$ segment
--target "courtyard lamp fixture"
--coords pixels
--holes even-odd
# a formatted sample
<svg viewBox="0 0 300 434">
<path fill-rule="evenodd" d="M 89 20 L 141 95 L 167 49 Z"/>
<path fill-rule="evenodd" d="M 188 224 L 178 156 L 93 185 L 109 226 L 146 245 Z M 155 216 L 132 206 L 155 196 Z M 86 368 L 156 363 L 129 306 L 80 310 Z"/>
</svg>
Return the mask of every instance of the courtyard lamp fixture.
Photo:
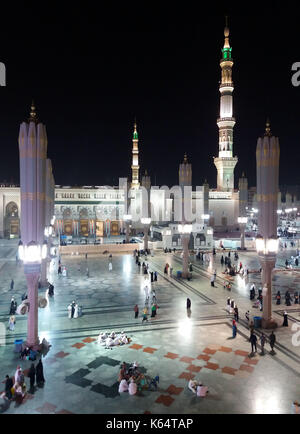
<svg viewBox="0 0 300 434">
<path fill-rule="evenodd" d="M 272 255 L 277 254 L 279 245 L 278 242 L 278 238 L 272 237 L 268 239 L 264 239 L 263 237 L 258 235 L 256 239 L 256 249 L 259 255 L 267 255 L 271 254 Z"/>
<path fill-rule="evenodd" d="M 45 240 L 42 245 L 39 245 L 33 241 L 24 246 L 21 240 L 19 243 L 18 251 L 20 260 L 24 262 L 24 264 L 36 263 L 40 264 L 42 260 L 46 258 L 47 254 L 47 243 Z"/>
</svg>

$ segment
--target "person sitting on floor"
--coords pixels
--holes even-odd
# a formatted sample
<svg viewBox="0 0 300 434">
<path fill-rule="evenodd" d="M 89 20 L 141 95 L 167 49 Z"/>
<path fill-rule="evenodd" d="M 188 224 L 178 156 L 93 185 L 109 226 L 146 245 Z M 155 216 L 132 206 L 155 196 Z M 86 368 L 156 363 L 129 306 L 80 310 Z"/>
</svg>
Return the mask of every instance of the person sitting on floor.
<svg viewBox="0 0 300 434">
<path fill-rule="evenodd" d="M 126 380 L 124 379 L 122 379 L 120 383 L 118 392 L 120 393 L 127 392 L 128 390 L 128 384 Z"/>
<path fill-rule="evenodd" d="M 194 393 L 196 394 L 197 392 L 198 382 L 194 380 L 190 380 L 188 384 L 188 388 Z"/>
<path fill-rule="evenodd" d="M 198 397 L 204 397 L 206 396 L 208 392 L 208 388 L 207 386 L 203 386 L 201 382 L 197 387 L 197 391 L 196 393 Z"/>
<path fill-rule="evenodd" d="M 131 377 L 129 381 L 129 384 L 128 391 L 130 395 L 135 395 L 137 392 L 137 384 L 135 382 L 133 377 Z"/>
</svg>

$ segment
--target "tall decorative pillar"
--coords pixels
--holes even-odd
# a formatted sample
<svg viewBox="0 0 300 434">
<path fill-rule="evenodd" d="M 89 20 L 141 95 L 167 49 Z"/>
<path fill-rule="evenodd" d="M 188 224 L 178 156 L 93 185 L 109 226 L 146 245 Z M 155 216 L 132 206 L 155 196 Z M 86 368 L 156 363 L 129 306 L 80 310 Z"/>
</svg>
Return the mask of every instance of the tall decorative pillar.
<svg viewBox="0 0 300 434">
<path fill-rule="evenodd" d="M 34 104 L 32 103 L 30 117 L 27 122 L 23 122 L 20 126 L 19 138 L 20 172 L 21 212 L 21 240 L 19 244 L 19 254 L 20 258 L 24 263 L 24 272 L 26 276 L 28 288 L 28 324 L 27 345 L 34 348 L 39 345 L 38 330 L 38 281 L 40 277 L 41 269 L 41 261 L 46 255 L 47 248 L 44 242 L 45 214 L 45 183 L 47 142 L 45 126 L 37 120 Z"/>
<path fill-rule="evenodd" d="M 182 277 L 186 279 L 189 275 L 188 262 L 189 264 L 189 245 L 190 235 L 192 231 L 192 225 L 187 224 L 187 219 L 185 215 L 185 204 L 186 202 L 191 204 L 191 198 L 185 197 L 185 187 L 191 187 L 192 183 L 192 165 L 188 163 L 187 155 L 185 153 L 183 163 L 179 167 L 179 184 L 181 188 L 182 192 L 182 224 L 178 225 L 178 229 L 181 236 L 181 241 L 183 249 L 183 264 Z"/>
<path fill-rule="evenodd" d="M 248 194 L 248 181 L 244 174 L 244 172 L 239 180 L 239 213 L 238 222 L 240 227 L 241 235 L 241 249 L 244 250 L 245 248 L 245 230 L 247 222 L 247 216 Z"/>
<path fill-rule="evenodd" d="M 279 156 L 280 154 L 279 141 L 277 137 L 272 136 L 269 122 L 267 122 L 264 137 L 258 139 L 256 152 L 257 170 L 257 191 L 258 215 L 258 235 L 256 241 L 256 245 L 262 270 L 263 298 L 263 313 L 262 324 L 263 328 L 275 328 L 277 324 L 272 317 L 272 271 L 275 266 L 278 248 L 277 229 L 277 205 L 278 189 L 279 167 Z"/>
</svg>

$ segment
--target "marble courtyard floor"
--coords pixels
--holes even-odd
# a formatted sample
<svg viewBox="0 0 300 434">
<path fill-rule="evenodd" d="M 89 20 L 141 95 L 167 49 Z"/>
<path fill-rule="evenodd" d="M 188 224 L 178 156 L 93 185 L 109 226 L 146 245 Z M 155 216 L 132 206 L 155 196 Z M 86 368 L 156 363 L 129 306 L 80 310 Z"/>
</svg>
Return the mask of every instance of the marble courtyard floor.
<svg viewBox="0 0 300 434">
<path fill-rule="evenodd" d="M 194 268 L 192 281 L 183 281 L 163 275 L 164 263 L 172 264 L 174 275 L 181 267 L 180 255 L 157 253 L 148 260 L 150 270 L 158 270 L 158 282 L 153 283 L 156 292 L 159 308 L 157 317 L 141 324 L 141 313 L 144 303 L 144 292 L 141 286 L 144 276 L 139 270 L 132 255 L 113 255 L 113 272 L 108 272 L 108 255 L 81 257 L 62 257 L 62 264 L 68 268 L 68 277 L 57 276 L 54 272 L 49 280 L 55 285 L 55 294 L 48 307 L 39 311 L 39 335 L 48 339 L 53 346 L 43 360 L 46 382 L 43 389 L 37 389 L 33 395 L 29 393 L 21 406 L 16 407 L 14 401 L 6 412 L 10 414 L 83 413 L 135 414 L 154 413 L 158 414 L 211 413 L 290 413 L 292 400 L 300 400 L 300 348 L 292 345 L 292 335 L 291 326 L 300 319 L 300 305 L 274 305 L 274 317 L 280 325 L 276 331 L 277 343 L 275 356 L 269 353 L 270 347 L 266 344 L 266 355 L 260 355 L 260 349 L 254 357 L 250 357 L 249 331 L 244 318 L 245 312 L 249 309 L 252 315 L 259 315 L 250 302 L 248 287 L 254 281 L 258 287 L 261 276 L 257 273 L 250 274 L 247 282 L 236 276 L 231 293 L 223 289 L 223 278 L 219 252 L 211 268 L 192 258 Z M 26 285 L 22 267 L 16 265 L 15 256 L 16 248 L 15 244 L 0 245 L 0 321 L 7 325 L 11 295 L 15 295 L 19 304 Z M 153 377 L 159 374 L 160 382 L 157 391 L 144 391 L 138 395 L 119 394 L 117 381 L 120 364 L 124 361 L 128 363 L 138 361 L 144 372 Z M 26 317 L 17 316 L 15 332 L 7 332 L 5 345 L 0 346 L 0 380 L 4 380 L 6 374 L 13 375 L 18 364 L 26 371 L 32 362 L 25 361 L 20 362 L 13 346 L 14 339 L 26 338 Z M 125 330 L 133 341 L 128 345 L 107 349 L 98 345 L 96 340 L 100 331 L 118 331 Z M 282 270 L 274 277 L 274 293 L 280 288 L 283 296 L 286 289 L 300 290 L 300 271 L 287 272 Z M 224 309 L 228 295 L 235 299 L 239 309 L 238 336 L 232 340 L 231 317 Z M 204 399 L 195 397 L 187 387 L 189 378 L 199 379 L 209 387 L 210 394 Z M 83 316 L 77 319 L 68 319 L 67 306 L 73 299 L 83 306 Z M 259 269 L 255 253 L 248 252 L 240 254 L 240 260 L 251 269 Z M 218 276 L 215 288 L 210 286 L 210 272 L 216 268 Z M 281 327 L 283 312 L 286 308 L 289 315 L 289 327 Z M 187 296 L 192 300 L 191 317 L 187 317 L 186 304 Z M 135 321 L 133 307 L 138 302 L 140 310 L 140 317 Z M 15 283 L 14 291 L 9 291 L 10 281 L 13 276 Z M 280 266 L 287 252 L 283 252 L 277 262 Z M 89 279 L 84 273 L 88 265 L 90 273 Z M 26 378 L 28 389 L 30 381 Z M 262 330 L 257 330 L 258 337 Z"/>
</svg>

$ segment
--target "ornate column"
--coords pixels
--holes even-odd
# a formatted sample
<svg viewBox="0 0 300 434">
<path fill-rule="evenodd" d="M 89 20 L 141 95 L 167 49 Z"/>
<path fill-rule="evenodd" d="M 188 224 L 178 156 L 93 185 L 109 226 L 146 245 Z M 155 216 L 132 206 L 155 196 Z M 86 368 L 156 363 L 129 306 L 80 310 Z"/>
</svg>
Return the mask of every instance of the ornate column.
<svg viewBox="0 0 300 434">
<path fill-rule="evenodd" d="M 263 315 L 262 324 L 263 328 L 275 328 L 277 324 L 272 317 L 272 271 L 275 266 L 278 248 L 277 229 L 277 207 L 278 187 L 279 165 L 279 157 L 280 153 L 279 142 L 277 137 L 272 136 L 269 122 L 267 122 L 265 134 L 263 138 L 259 138 L 257 144 L 256 156 L 257 164 L 257 200 L 259 213 L 258 214 L 258 235 L 256 241 L 256 246 L 262 269 L 263 299 Z"/>
<path fill-rule="evenodd" d="M 23 122 L 20 127 L 19 138 L 20 166 L 20 181 L 21 203 L 21 240 L 19 244 L 19 257 L 24 263 L 24 271 L 28 286 L 28 326 L 27 345 L 34 348 L 39 346 L 38 329 L 38 281 L 40 276 L 42 259 L 45 258 L 47 249 L 44 240 L 45 216 L 45 183 L 47 142 L 45 126 L 37 120 L 34 104 L 32 104 L 30 116 L 28 122 Z"/>
</svg>

